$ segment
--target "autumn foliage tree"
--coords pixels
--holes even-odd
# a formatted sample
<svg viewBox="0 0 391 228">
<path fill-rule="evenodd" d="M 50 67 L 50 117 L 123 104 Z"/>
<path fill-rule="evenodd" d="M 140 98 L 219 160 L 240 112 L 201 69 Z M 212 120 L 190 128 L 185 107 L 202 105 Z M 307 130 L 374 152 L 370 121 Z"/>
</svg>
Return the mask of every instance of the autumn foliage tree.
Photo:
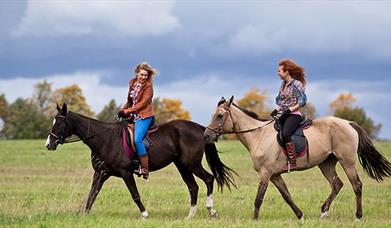
<svg viewBox="0 0 391 228">
<path fill-rule="evenodd" d="M 339 109 L 347 108 L 351 108 L 353 104 L 354 103 L 356 102 L 356 98 L 350 93 L 343 93 L 339 95 L 335 100 L 331 102 L 330 107 L 333 112 L 334 112 Z"/>
<path fill-rule="evenodd" d="M 167 98 L 159 99 L 161 98 L 157 98 L 153 99 L 153 108 L 155 115 L 156 121 L 161 124 L 164 123 L 177 119 L 191 120 L 191 117 L 189 112 L 181 107 L 182 103 L 179 99 L 171 99 Z"/>
<path fill-rule="evenodd" d="M 79 85 L 75 84 L 74 85 L 63 87 L 59 89 L 54 92 L 53 97 L 54 103 L 62 104 L 65 103 L 67 104 L 68 110 L 87 116 L 91 117 L 95 114 L 94 113 L 90 108 L 86 101 L 86 98 L 85 98 Z"/>
<path fill-rule="evenodd" d="M 363 128 L 368 134 L 372 138 L 376 138 L 378 133 L 381 128 L 381 124 L 375 124 L 373 120 L 369 117 L 368 117 L 363 108 L 357 107 L 353 107 L 353 103 L 357 100 L 351 93 L 343 93 L 338 96 L 335 100 L 331 102 L 330 107 L 332 111 L 334 116 L 355 122 Z"/>
<path fill-rule="evenodd" d="M 272 108 L 266 108 L 266 104 L 265 104 L 267 97 L 267 92 L 265 91 L 261 91 L 256 87 L 252 87 L 252 89 L 244 95 L 244 97 L 239 100 L 238 103 L 239 106 L 246 109 L 256 113 L 257 114 L 261 116 L 266 116 L 270 113 L 271 109 Z"/>
</svg>

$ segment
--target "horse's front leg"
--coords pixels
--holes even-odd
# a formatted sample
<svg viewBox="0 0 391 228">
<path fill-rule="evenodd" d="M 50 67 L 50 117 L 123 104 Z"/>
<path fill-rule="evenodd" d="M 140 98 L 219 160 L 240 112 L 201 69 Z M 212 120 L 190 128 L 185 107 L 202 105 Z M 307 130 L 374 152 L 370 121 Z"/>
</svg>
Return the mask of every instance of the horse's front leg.
<svg viewBox="0 0 391 228">
<path fill-rule="evenodd" d="M 104 183 L 110 176 L 106 170 L 97 170 L 99 171 L 95 171 L 91 188 L 90 193 L 89 193 L 85 209 L 86 214 L 87 212 L 88 214 L 101 188 Z"/>
<path fill-rule="evenodd" d="M 142 218 L 146 219 L 149 215 L 147 211 L 141 201 L 140 197 L 135 181 L 133 174 L 132 174 L 128 171 L 124 171 L 122 175 L 122 177 L 131 194 L 134 201 L 137 205 L 141 213 Z"/>
<path fill-rule="evenodd" d="M 254 204 L 254 211 L 253 218 L 254 220 L 258 220 L 260 207 L 263 201 L 264 196 L 268 186 L 271 175 L 267 172 L 259 172 L 260 180 L 256 197 Z"/>
</svg>

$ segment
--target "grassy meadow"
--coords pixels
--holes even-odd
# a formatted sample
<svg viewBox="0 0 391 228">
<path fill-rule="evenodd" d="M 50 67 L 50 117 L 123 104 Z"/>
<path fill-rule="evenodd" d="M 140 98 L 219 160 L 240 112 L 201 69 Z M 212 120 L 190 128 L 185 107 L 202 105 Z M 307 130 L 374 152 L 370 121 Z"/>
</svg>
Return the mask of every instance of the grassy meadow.
<svg viewBox="0 0 391 228">
<path fill-rule="evenodd" d="M 162 170 L 151 173 L 149 182 L 136 178 L 142 200 L 150 215 L 148 220 L 140 220 L 140 214 L 125 185 L 119 178 L 112 177 L 104 185 L 89 215 L 82 213 L 91 185 L 93 171 L 90 161 L 90 152 L 87 146 L 79 142 L 71 144 L 60 145 L 56 151 L 47 151 L 44 147 L 44 140 L 22 140 L 20 141 L 0 141 L 0 227 L 7 227 L 207 227 L 391 227 L 391 177 L 380 184 L 363 173 L 361 166 L 357 163 L 363 185 L 363 202 L 364 216 L 361 222 L 354 222 L 355 204 L 355 197 L 351 186 L 340 166 L 338 166 L 338 172 L 345 185 L 332 205 L 328 219 L 320 219 L 320 207 L 330 192 L 330 187 L 318 168 L 283 175 L 292 196 L 305 215 L 305 223 L 300 225 L 293 212 L 283 199 L 275 187 L 270 184 L 261 208 L 260 219 L 257 223 L 251 220 L 254 199 L 257 191 L 258 179 L 256 172 L 252 168 L 252 164 L 249 154 L 238 141 L 222 141 L 217 143 L 222 161 L 237 172 L 241 176 L 236 178 L 238 188 L 231 191 L 224 189 L 223 193 L 218 192 L 216 183 L 214 192 L 215 205 L 218 215 L 217 219 L 211 221 L 205 208 L 206 188 L 202 181 L 196 178 L 199 185 L 198 211 L 194 219 L 190 221 L 185 220 L 189 209 L 189 195 L 186 187 L 175 167 L 171 165 Z M 379 142 L 377 146 L 387 158 L 391 161 L 391 143 Z M 204 161 L 205 168 L 209 169 Z"/>
</svg>

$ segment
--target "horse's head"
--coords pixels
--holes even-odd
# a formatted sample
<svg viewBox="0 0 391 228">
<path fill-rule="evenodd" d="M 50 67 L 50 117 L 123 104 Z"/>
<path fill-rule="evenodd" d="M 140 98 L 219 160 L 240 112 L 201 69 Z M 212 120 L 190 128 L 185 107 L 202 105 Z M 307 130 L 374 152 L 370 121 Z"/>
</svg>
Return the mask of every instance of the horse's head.
<svg viewBox="0 0 391 228">
<path fill-rule="evenodd" d="M 60 108 L 57 103 L 57 110 L 58 112 L 53 121 L 53 125 L 50 134 L 49 134 L 45 145 L 48 150 L 56 150 L 58 144 L 63 144 L 66 138 L 67 138 L 72 135 L 70 128 L 69 121 L 67 117 L 68 112 L 67 109 L 67 105 L 64 103 L 62 107 L 63 108 Z"/>
<path fill-rule="evenodd" d="M 217 141 L 218 137 L 223 134 L 229 132 L 233 132 L 234 125 L 233 123 L 231 111 L 230 109 L 234 99 L 233 95 L 227 102 L 223 96 L 221 99 L 218 103 L 216 110 L 213 115 L 212 119 L 204 133 L 205 140 L 209 143 L 211 143 Z"/>
</svg>

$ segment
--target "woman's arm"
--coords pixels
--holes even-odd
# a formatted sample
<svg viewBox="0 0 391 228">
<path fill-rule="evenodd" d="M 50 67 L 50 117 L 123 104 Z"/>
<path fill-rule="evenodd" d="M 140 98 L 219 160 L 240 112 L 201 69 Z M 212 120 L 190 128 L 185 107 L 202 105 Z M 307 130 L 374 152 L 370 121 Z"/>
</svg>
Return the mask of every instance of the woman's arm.
<svg viewBox="0 0 391 228">
<path fill-rule="evenodd" d="M 151 85 L 146 85 L 144 89 L 144 91 L 140 100 L 135 104 L 131 107 L 124 110 L 124 111 L 126 114 L 139 111 L 146 107 L 151 101 L 152 103 L 153 93 L 153 86 Z"/>
</svg>

